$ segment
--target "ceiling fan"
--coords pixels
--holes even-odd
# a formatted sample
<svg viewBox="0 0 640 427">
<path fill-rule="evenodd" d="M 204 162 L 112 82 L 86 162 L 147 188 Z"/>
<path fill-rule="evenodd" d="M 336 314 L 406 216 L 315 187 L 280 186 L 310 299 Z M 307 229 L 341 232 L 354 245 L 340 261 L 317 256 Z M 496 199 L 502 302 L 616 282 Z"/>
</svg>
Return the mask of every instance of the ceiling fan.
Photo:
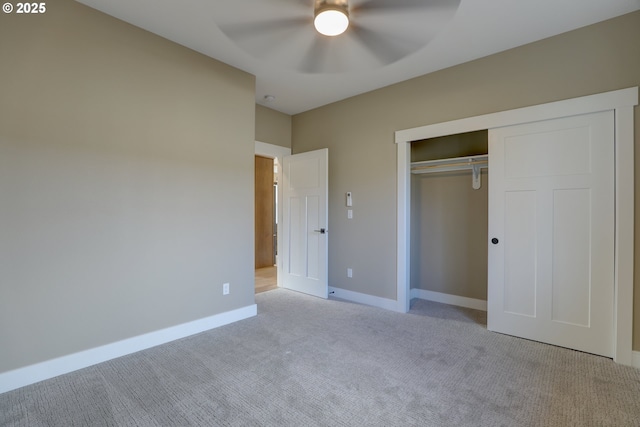
<svg viewBox="0 0 640 427">
<path fill-rule="evenodd" d="M 428 44 L 443 27 L 452 19 L 462 0 L 233 0 L 234 7 L 225 7 L 221 1 L 215 18 L 221 31 L 234 43 L 250 55 L 276 67 L 304 73 L 336 73 L 378 68 L 395 62 L 421 49 Z M 328 30 L 322 26 L 328 16 L 338 20 L 329 22 Z"/>
</svg>

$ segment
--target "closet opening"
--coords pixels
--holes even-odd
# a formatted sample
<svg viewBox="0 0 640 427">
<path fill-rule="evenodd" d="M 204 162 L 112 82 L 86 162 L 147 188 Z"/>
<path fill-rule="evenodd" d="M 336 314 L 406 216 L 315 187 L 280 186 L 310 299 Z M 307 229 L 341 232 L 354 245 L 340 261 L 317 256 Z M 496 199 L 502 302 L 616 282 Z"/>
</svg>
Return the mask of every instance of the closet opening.
<svg viewBox="0 0 640 427">
<path fill-rule="evenodd" d="M 482 130 L 413 141 L 410 145 L 411 177 L 410 212 L 410 297 L 428 300 L 486 311 L 487 305 L 488 172 L 488 130 Z"/>
</svg>

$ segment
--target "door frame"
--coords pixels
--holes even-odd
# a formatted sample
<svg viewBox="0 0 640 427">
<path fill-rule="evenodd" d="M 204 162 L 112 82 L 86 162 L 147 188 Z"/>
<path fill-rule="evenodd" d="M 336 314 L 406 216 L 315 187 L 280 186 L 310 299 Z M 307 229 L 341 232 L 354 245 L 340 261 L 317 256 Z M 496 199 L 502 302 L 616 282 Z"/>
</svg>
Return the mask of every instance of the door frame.
<svg viewBox="0 0 640 427">
<path fill-rule="evenodd" d="M 397 311 L 405 312 L 409 311 L 411 294 L 410 290 L 410 158 L 412 141 L 461 133 L 597 112 L 614 110 L 615 119 L 615 188 L 614 321 L 614 362 L 626 365 L 633 365 L 632 337 L 633 315 L 634 243 L 634 108 L 638 103 L 638 86 L 625 89 L 500 112 L 401 130 L 395 132 L 395 141 L 397 148 L 397 272 Z"/>
<path fill-rule="evenodd" d="M 276 159 L 278 163 L 278 171 L 275 175 L 279 185 L 282 181 L 282 162 L 284 157 L 291 155 L 291 148 L 284 147 L 259 141 L 255 141 L 255 155 Z M 279 188 L 277 199 L 278 197 L 277 203 L 279 207 L 277 214 L 277 247 L 282 249 L 282 234 L 280 228 L 282 221 L 282 193 Z M 282 266 L 282 257 L 278 256 L 276 257 L 277 273 L 277 286 L 281 288 Z"/>
</svg>

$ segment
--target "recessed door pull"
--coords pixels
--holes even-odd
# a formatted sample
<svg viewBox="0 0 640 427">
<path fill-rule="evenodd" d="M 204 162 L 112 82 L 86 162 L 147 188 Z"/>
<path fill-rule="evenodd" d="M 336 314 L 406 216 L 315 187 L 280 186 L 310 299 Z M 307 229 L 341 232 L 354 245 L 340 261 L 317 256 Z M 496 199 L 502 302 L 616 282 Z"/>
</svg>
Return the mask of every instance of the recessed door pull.
<svg viewBox="0 0 640 427">
<path fill-rule="evenodd" d="M 499 240 L 496 238 L 492 238 L 491 241 L 494 245 L 499 243 Z"/>
</svg>

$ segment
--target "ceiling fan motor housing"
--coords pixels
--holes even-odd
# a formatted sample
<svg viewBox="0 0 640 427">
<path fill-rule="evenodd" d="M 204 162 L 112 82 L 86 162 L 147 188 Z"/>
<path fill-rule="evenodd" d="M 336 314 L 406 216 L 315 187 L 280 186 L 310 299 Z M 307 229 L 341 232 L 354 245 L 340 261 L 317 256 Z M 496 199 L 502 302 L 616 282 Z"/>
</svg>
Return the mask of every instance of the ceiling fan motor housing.
<svg viewBox="0 0 640 427">
<path fill-rule="evenodd" d="M 333 36 L 341 34 L 349 27 L 349 9 L 347 0 L 316 0 L 314 14 L 314 25 L 319 33 L 329 36 Z"/>
</svg>

